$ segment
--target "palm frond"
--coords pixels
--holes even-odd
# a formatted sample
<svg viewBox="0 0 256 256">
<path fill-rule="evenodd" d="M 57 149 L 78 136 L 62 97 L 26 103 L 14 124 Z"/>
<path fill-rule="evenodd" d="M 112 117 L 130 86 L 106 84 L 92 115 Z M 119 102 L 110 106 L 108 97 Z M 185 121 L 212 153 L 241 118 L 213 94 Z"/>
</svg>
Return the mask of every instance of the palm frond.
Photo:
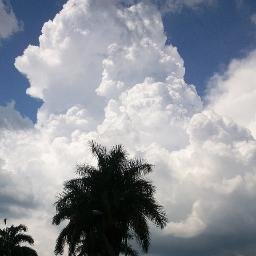
<svg viewBox="0 0 256 256">
<path fill-rule="evenodd" d="M 22 231 L 25 232 L 27 231 L 27 227 L 24 225 L 21 224 L 17 226 L 12 225 L 9 229 L 9 231 L 11 234 L 13 236 Z"/>
<path fill-rule="evenodd" d="M 98 170 L 94 167 L 89 165 L 81 164 L 82 165 L 77 165 L 76 170 L 76 172 L 78 175 L 86 177 L 91 175 Z"/>
<path fill-rule="evenodd" d="M 144 252 L 147 252 L 149 247 L 150 241 L 149 228 L 147 222 L 146 217 L 141 214 L 134 216 L 134 217 L 131 221 L 131 227 L 133 230 L 135 234 L 137 239 L 141 245 L 142 248 Z"/>
<path fill-rule="evenodd" d="M 26 256 L 24 255 L 29 256 L 38 256 L 37 252 L 33 249 L 29 247 L 25 246 L 22 246 L 20 249 L 21 252 L 23 252 L 19 255 L 23 255 Z"/>
<path fill-rule="evenodd" d="M 24 243 L 34 244 L 34 241 L 32 237 L 28 235 L 24 234 L 17 234 L 14 238 L 13 240 L 14 244 L 19 245 L 17 244 Z"/>
<path fill-rule="evenodd" d="M 106 161 L 107 151 L 106 147 L 103 146 L 93 141 L 90 141 L 89 143 L 91 150 L 92 154 L 97 157 L 99 166 L 104 166 L 104 165 Z"/>
<path fill-rule="evenodd" d="M 147 163 L 142 159 L 131 159 L 133 160 L 129 160 L 127 168 L 127 172 L 131 175 L 136 176 L 134 177 L 138 176 L 145 175 L 151 172 L 152 172 L 153 166 L 153 165 Z"/>
<path fill-rule="evenodd" d="M 59 254 L 63 254 L 64 250 L 64 247 L 67 240 L 67 236 L 68 236 L 72 229 L 72 227 L 70 223 L 60 232 L 60 233 L 56 241 L 55 251 L 54 251 L 56 255 Z"/>
<path fill-rule="evenodd" d="M 150 220 L 154 222 L 156 226 L 160 227 L 162 229 L 166 226 L 167 222 L 168 221 L 165 213 L 162 206 L 159 205 L 153 200 L 150 205 L 146 205 L 146 206 L 144 209 L 145 213 L 148 217 Z"/>
<path fill-rule="evenodd" d="M 137 256 L 139 255 L 137 251 L 133 249 L 132 249 L 131 245 L 127 244 L 124 242 L 122 242 L 121 245 L 120 249 L 120 253 L 125 254 L 128 256 Z"/>
</svg>

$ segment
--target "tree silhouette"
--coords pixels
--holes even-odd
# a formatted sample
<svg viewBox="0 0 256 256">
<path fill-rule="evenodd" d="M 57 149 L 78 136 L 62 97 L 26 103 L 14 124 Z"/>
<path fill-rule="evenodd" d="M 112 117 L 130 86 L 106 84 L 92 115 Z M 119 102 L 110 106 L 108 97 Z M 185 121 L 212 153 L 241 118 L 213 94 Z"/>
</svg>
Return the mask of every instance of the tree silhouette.
<svg viewBox="0 0 256 256">
<path fill-rule="evenodd" d="M 53 224 L 59 225 L 62 221 L 67 220 L 67 224 L 60 233 L 56 241 L 55 254 L 62 254 L 66 243 L 69 248 L 69 255 L 80 255 L 107 256 L 118 255 L 122 253 L 126 255 L 138 255 L 127 242 L 134 238 L 138 241 L 143 251 L 147 253 L 150 243 L 150 235 L 148 221 L 149 219 L 158 227 L 163 228 L 166 224 L 167 219 L 161 206 L 157 204 L 154 195 L 155 189 L 151 182 L 145 179 L 145 175 L 151 171 L 153 166 L 140 159 L 127 159 L 127 153 L 121 145 L 114 146 L 109 152 L 104 146 L 90 142 L 91 151 L 96 158 L 98 163 L 96 167 L 84 164 L 77 166 L 76 172 L 79 177 L 67 181 L 64 185 L 64 190 L 59 196 L 55 204 L 57 212 L 53 219 Z"/>
<path fill-rule="evenodd" d="M 0 229 L 0 255 L 3 256 L 37 256 L 37 255 L 36 251 L 31 248 L 26 246 L 22 246 L 21 244 L 25 243 L 29 243 L 31 246 L 34 242 L 34 241 L 32 237 L 26 234 L 23 233 L 27 231 L 27 227 L 23 225 L 16 226 L 12 226 L 4 228 L 5 229 Z"/>
</svg>

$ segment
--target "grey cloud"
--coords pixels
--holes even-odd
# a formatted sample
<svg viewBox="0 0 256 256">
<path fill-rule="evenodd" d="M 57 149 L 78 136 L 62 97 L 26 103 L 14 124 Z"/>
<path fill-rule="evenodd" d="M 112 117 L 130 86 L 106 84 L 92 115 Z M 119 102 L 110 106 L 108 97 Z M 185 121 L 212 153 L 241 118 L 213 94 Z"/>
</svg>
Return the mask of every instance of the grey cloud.
<svg viewBox="0 0 256 256">
<path fill-rule="evenodd" d="M 191 238 L 178 238 L 170 236 L 157 236 L 153 237 L 152 247 L 149 253 L 150 256 L 168 256 L 172 255 L 177 256 L 236 256 L 240 255 L 247 256 L 254 256 L 256 252 L 256 248 L 255 241 L 256 234 L 255 230 L 252 230 L 248 232 L 242 232 L 234 234 L 229 234 L 221 235 L 216 233 L 214 234 L 203 234 L 199 236 Z"/>
<path fill-rule="evenodd" d="M 9 37 L 16 32 L 22 29 L 22 27 L 20 23 L 18 21 L 9 2 L 9 1 L 4 0 L 0 0 L 0 39 L 3 38 L 7 38 Z"/>
<path fill-rule="evenodd" d="M 15 130 L 21 130 L 31 128 L 33 127 L 32 121 L 28 118 L 20 116 L 22 115 L 17 111 L 15 109 L 15 103 L 13 102 L 10 103 L 6 105 L 8 106 L 0 106 L 0 129 Z"/>
<path fill-rule="evenodd" d="M 127 0 L 122 0 L 118 2 L 120 2 L 128 6 L 136 4 L 140 2 L 144 2 L 148 4 L 150 3 L 156 5 L 162 13 L 171 12 L 178 12 L 185 8 L 194 9 L 194 10 L 199 8 L 201 7 L 205 7 L 212 6 L 215 2 L 216 4 L 216 0 L 131 0 L 125 1 Z"/>
<path fill-rule="evenodd" d="M 16 218 L 23 217 L 29 214 L 29 210 L 36 208 L 38 204 L 32 194 L 29 187 L 25 185 L 26 183 L 26 177 L 23 178 L 19 177 L 18 178 L 13 174 L 4 169 L 4 161 L 0 159 L 0 218 Z"/>
</svg>

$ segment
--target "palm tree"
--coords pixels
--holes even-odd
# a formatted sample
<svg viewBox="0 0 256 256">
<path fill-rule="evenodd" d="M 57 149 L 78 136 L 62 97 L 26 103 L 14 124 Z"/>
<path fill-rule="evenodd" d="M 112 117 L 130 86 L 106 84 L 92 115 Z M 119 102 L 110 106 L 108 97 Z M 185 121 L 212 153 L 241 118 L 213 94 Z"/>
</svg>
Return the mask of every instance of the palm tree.
<svg viewBox="0 0 256 256">
<path fill-rule="evenodd" d="M 105 147 L 90 141 L 91 151 L 96 158 L 98 163 L 96 167 L 84 164 L 77 166 L 76 172 L 78 177 L 67 181 L 64 185 L 64 190 L 59 196 L 55 204 L 57 212 L 53 219 L 53 224 L 58 225 L 65 220 L 69 221 L 57 238 L 55 250 L 55 254 L 62 254 L 66 243 L 68 244 L 69 250 L 69 255 L 108 256 L 115 256 L 121 253 L 128 255 L 138 255 L 127 242 L 134 238 L 139 242 L 143 252 L 147 252 L 150 244 L 150 236 L 148 220 L 152 221 L 157 227 L 164 228 L 167 221 L 166 216 L 160 204 L 159 206 L 154 198 L 155 188 L 150 181 L 146 180 L 144 176 L 152 171 L 152 166 L 141 159 L 127 159 L 127 153 L 121 145 L 114 146 L 109 152 Z"/>
<path fill-rule="evenodd" d="M 32 237 L 26 234 L 23 233 L 27 231 L 27 227 L 23 225 L 16 226 L 12 226 L 4 228 L 5 229 L 0 229 L 0 255 L 7 256 L 37 256 L 37 255 L 36 251 L 29 247 L 20 245 L 23 243 L 29 243 L 31 246 L 34 242 L 34 241 Z"/>
</svg>

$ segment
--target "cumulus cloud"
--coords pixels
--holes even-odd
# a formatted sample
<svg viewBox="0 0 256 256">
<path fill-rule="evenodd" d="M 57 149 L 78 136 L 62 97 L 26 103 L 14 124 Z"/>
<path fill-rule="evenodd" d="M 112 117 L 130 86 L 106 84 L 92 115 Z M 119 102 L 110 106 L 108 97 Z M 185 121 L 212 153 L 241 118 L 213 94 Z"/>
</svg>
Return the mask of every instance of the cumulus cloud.
<svg viewBox="0 0 256 256">
<path fill-rule="evenodd" d="M 232 118 L 236 122 L 243 126 L 247 127 L 251 131 L 254 136 L 256 135 L 256 117 L 254 109 L 256 108 L 256 82 L 255 78 L 256 64 L 256 51 L 252 51 L 245 57 L 241 59 L 236 59 L 231 62 L 226 71 L 222 74 L 217 74 L 213 76 L 209 83 L 210 92 L 209 93 L 208 99 L 210 107 L 214 109 L 218 113 L 225 116 Z"/>
<path fill-rule="evenodd" d="M 1 187 L 0 192 L 0 199 L 1 203 L 0 208 L 1 216 L 11 218 L 17 218 L 23 216 L 27 216 L 29 211 L 30 210 L 37 207 L 37 205 L 33 195 L 27 187 L 27 179 L 20 180 L 20 176 L 13 174 L 8 170 L 6 170 L 5 165 L 6 164 L 3 159 L 1 159 L 0 166 L 0 183 Z"/>
<path fill-rule="evenodd" d="M 0 106 L 0 129 L 3 130 L 3 129 L 8 130 L 21 130 L 34 127 L 32 122 L 29 118 L 23 117 L 22 117 L 20 113 L 15 110 L 15 103 L 13 102 L 11 102 L 6 105 L 8 106 Z"/>
<path fill-rule="evenodd" d="M 0 123 L 0 173 L 4 191 L 0 190 L 0 198 L 7 198 L 5 209 L 0 208 L 0 213 L 13 216 L 13 221 L 28 223 L 36 240 L 40 255 L 46 256 L 51 255 L 53 244 L 57 230 L 50 225 L 54 210 L 53 203 L 61 189 L 63 181 L 73 176 L 73 169 L 78 162 L 92 162 L 88 149 L 88 140 L 94 139 L 106 145 L 123 143 L 131 155 L 142 156 L 155 165 L 155 172 L 150 176 L 157 188 L 157 197 L 164 206 L 170 219 L 164 234 L 154 233 L 156 240 L 152 240 L 152 255 L 192 255 L 204 255 L 211 250 L 212 256 L 233 255 L 246 252 L 246 256 L 255 251 L 249 238 L 256 230 L 256 208 L 254 203 L 256 198 L 256 142 L 252 134 L 252 110 L 244 120 L 242 115 L 223 106 L 224 99 L 234 100 L 236 95 L 245 95 L 239 106 L 247 111 L 248 98 L 253 107 L 254 101 L 248 96 L 252 96 L 254 52 L 242 60 L 232 62 L 224 76 L 218 75 L 211 80 L 215 89 L 210 94 L 210 103 L 205 109 L 193 85 L 187 84 L 184 80 L 185 71 L 182 59 L 173 45 L 167 45 L 160 13 L 156 7 L 148 2 L 135 4 L 129 7 L 111 4 L 106 0 L 69 0 L 53 20 L 45 23 L 39 41 L 39 46 L 29 46 L 15 62 L 16 68 L 26 76 L 30 83 L 27 93 L 44 101 L 38 112 L 38 121 L 34 126 L 16 112 L 11 105 L 0 109 L 0 115 L 4 117 Z M 26 199 L 32 203 L 28 214 L 15 215 L 15 209 L 25 209 Z M 232 241 L 239 238 L 238 234 L 243 235 L 238 249 Z M 18 202 L 13 202 L 12 191 L 19 193 Z M 225 237 L 229 244 L 222 244 L 215 238 Z M 241 80 L 250 77 L 245 84 L 241 89 Z M 204 242 L 202 247 L 197 246 L 200 240 Z"/>
<path fill-rule="evenodd" d="M 10 4 L 4 0 L 0 0 L 0 40 L 2 37 L 2 39 L 10 37 L 10 36 L 21 29 L 20 25 L 12 9 Z"/>
<path fill-rule="evenodd" d="M 182 226 L 184 231 L 187 235 L 191 236 L 191 229 L 196 234 L 200 233 L 199 231 L 223 233 L 230 232 L 236 232 L 235 229 L 243 228 L 246 223 L 249 228 L 252 220 L 244 218 L 248 209 L 244 209 L 237 205 L 236 199 L 240 197 L 249 201 L 252 199 L 254 187 L 253 182 L 255 170 L 255 141 L 248 131 L 238 126 L 230 120 L 224 119 L 211 111 L 205 111 L 193 116 L 188 127 L 188 131 L 190 143 L 185 149 L 170 153 L 169 164 L 175 179 L 174 184 L 177 188 L 171 209 L 180 204 L 184 195 L 182 189 L 190 195 L 185 199 L 187 205 L 191 205 L 190 214 L 184 213 L 184 219 L 180 212 L 177 216 L 181 219 L 179 226 L 178 233 L 175 233 L 175 229 L 171 229 L 172 225 L 170 227 L 170 232 L 178 236 Z M 239 222 L 235 226 L 230 226 L 231 222 L 235 220 Z M 182 237 L 185 234 L 181 233 Z"/>
<path fill-rule="evenodd" d="M 101 137 L 111 138 L 116 143 L 124 143 L 130 145 L 149 146 L 152 142 L 152 135 L 154 135 L 154 141 L 164 146 L 169 149 L 174 149 L 181 148 L 187 143 L 188 139 L 187 135 L 185 131 L 185 127 L 190 117 L 195 113 L 201 109 L 201 102 L 193 87 L 188 85 L 181 79 L 175 79 L 168 77 L 165 83 L 159 82 L 155 82 L 151 79 L 146 79 L 143 83 L 135 85 L 121 94 L 117 100 L 111 99 L 105 109 L 105 119 L 98 127 L 98 132 Z M 161 133 L 157 132 L 161 129 Z"/>
<path fill-rule="evenodd" d="M 15 140 L 19 139 L 26 138 L 28 134 L 31 130 L 33 126 L 31 121 L 27 118 L 23 118 L 14 108 L 14 103 L 11 103 L 4 107 L 2 105 L 0 108 L 0 143 L 1 147 L 0 152 L 0 203 L 1 201 L 0 210 L 1 216 L 10 217 L 16 217 L 23 216 L 28 214 L 29 210 L 36 207 L 36 201 L 33 195 L 27 185 L 29 181 L 26 177 L 19 175 L 19 172 L 22 168 L 22 166 L 15 168 L 9 168 L 8 164 L 11 159 L 10 155 L 12 154 L 13 156 L 17 153 L 15 147 L 15 154 L 10 153 L 5 150 L 7 144 L 10 150 L 12 146 L 8 144 L 12 142 L 11 138 L 15 137 Z"/>
<path fill-rule="evenodd" d="M 167 227 L 164 232 L 168 234 L 173 234 L 174 236 L 187 238 L 189 237 L 193 237 L 201 233 L 206 227 L 205 223 L 203 221 L 200 216 L 200 202 L 196 200 L 193 205 L 191 213 L 187 216 L 187 218 L 179 222 L 172 222 L 168 223 Z"/>
</svg>

